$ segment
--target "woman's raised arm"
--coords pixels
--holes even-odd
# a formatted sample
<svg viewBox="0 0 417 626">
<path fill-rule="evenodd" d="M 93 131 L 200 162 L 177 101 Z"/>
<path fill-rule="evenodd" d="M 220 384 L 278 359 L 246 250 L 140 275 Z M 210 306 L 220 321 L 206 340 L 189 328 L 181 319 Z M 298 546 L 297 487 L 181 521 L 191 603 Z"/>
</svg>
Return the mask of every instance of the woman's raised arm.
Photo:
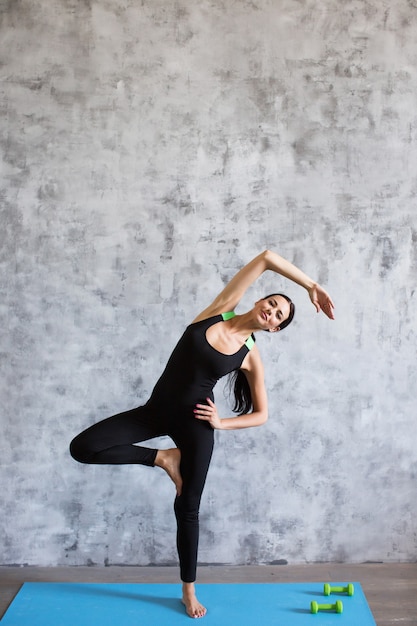
<svg viewBox="0 0 417 626">
<path fill-rule="evenodd" d="M 279 255 L 269 250 L 265 250 L 253 259 L 236 274 L 214 300 L 193 322 L 221 313 L 234 310 L 246 291 L 264 271 L 270 270 L 275 272 L 305 288 L 308 292 L 309 296 L 317 311 L 322 310 L 330 319 L 334 319 L 333 311 L 334 305 L 330 297 L 322 287 L 294 265 Z"/>
</svg>

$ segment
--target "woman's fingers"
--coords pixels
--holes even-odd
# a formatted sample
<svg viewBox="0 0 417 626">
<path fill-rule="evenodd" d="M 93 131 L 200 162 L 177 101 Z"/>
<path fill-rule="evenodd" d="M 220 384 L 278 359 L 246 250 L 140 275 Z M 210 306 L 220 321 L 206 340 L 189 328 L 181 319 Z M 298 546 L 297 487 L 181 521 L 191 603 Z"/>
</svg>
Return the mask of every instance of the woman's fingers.
<svg viewBox="0 0 417 626">
<path fill-rule="evenodd" d="M 206 419 L 208 414 L 206 408 L 208 408 L 204 405 L 201 405 L 197 404 L 195 409 L 194 410 L 194 416 L 200 419 Z"/>
<path fill-rule="evenodd" d="M 205 405 L 197 404 L 195 409 L 194 410 L 194 414 L 198 417 L 208 417 L 213 414 L 213 408 L 207 405 Z"/>
<path fill-rule="evenodd" d="M 220 428 L 220 422 L 214 402 L 207 398 L 207 400 L 210 404 L 205 405 L 201 404 L 197 404 L 194 410 L 194 416 L 198 419 L 208 421 L 210 425 L 214 428 Z"/>
<path fill-rule="evenodd" d="M 325 295 L 327 296 L 322 299 L 321 306 L 321 308 L 323 311 L 330 319 L 334 319 L 333 308 L 334 310 L 334 305 L 332 301 L 329 296 Z"/>
<path fill-rule="evenodd" d="M 193 412 L 198 412 L 204 414 L 212 414 L 216 409 L 214 402 L 209 398 L 206 399 L 206 400 L 208 404 L 196 404 L 196 408 Z"/>
<path fill-rule="evenodd" d="M 327 301 L 321 302 L 318 300 L 312 302 L 315 305 L 317 312 L 323 311 L 330 319 L 334 319 L 334 315 L 333 311 L 334 307 L 333 303 L 331 301 Z"/>
<path fill-rule="evenodd" d="M 317 312 L 320 312 L 320 310 L 331 319 L 334 319 L 334 315 L 333 311 L 334 307 L 334 304 L 329 295 L 321 286 L 317 285 L 312 290 L 310 293 L 310 297 L 312 302 L 315 307 Z"/>
</svg>

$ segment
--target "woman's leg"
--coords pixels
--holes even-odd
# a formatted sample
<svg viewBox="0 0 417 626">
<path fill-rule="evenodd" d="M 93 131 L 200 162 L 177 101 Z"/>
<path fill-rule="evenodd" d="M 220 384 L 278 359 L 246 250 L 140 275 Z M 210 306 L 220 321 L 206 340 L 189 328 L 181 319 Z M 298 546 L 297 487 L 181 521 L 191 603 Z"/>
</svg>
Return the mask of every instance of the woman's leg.
<svg viewBox="0 0 417 626">
<path fill-rule="evenodd" d="M 183 481 L 182 492 L 175 500 L 174 508 L 177 520 L 177 545 L 180 563 L 181 580 L 183 581 L 183 599 L 188 614 L 192 617 L 201 617 L 206 613 L 206 609 L 198 602 L 195 595 L 194 584 L 196 577 L 198 545 L 199 537 L 199 510 L 201 498 L 213 450 L 214 432 L 208 423 L 192 419 L 186 420 L 180 432 L 171 435 L 181 451 L 181 473 Z"/>
<path fill-rule="evenodd" d="M 121 413 L 98 422 L 74 438 L 70 445 L 70 452 L 73 458 L 82 463 L 105 464 L 140 464 L 154 466 L 158 450 L 137 446 L 132 444 L 164 434 L 157 420 L 146 407 L 139 407 L 129 411 Z"/>
</svg>

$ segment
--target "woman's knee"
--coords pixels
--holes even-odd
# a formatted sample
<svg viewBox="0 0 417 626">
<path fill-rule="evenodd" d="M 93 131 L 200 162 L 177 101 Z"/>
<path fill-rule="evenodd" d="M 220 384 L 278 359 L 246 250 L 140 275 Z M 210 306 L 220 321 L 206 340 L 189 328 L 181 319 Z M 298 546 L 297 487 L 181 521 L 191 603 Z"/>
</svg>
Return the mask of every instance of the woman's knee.
<svg viewBox="0 0 417 626">
<path fill-rule="evenodd" d="M 177 520 L 187 523 L 198 523 L 199 516 L 200 500 L 200 496 L 189 497 L 186 493 L 182 493 L 182 495 L 176 498 L 174 502 L 174 510 Z"/>
<path fill-rule="evenodd" d="M 83 441 L 82 434 L 74 438 L 71 442 L 69 448 L 70 453 L 73 459 L 81 463 L 89 463 L 92 457 L 92 453 Z"/>
</svg>

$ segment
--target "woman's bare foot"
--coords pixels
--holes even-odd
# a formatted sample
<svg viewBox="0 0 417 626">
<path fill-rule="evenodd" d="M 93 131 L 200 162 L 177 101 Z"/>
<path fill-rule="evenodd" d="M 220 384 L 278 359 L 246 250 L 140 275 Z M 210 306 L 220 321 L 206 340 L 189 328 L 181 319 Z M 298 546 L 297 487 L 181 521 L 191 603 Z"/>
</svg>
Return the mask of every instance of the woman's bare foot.
<svg viewBox="0 0 417 626">
<path fill-rule="evenodd" d="M 176 486 L 176 491 L 178 496 L 181 495 L 182 487 L 182 477 L 180 471 L 181 451 L 177 448 L 171 448 L 173 449 L 162 450 L 158 450 L 155 460 L 155 465 L 160 467 L 165 470 Z"/>
<path fill-rule="evenodd" d="M 194 583 L 183 583 L 183 596 L 182 601 L 185 606 L 188 615 L 193 618 L 198 618 L 203 617 L 207 614 L 207 609 L 198 601 L 196 597 Z"/>
</svg>

